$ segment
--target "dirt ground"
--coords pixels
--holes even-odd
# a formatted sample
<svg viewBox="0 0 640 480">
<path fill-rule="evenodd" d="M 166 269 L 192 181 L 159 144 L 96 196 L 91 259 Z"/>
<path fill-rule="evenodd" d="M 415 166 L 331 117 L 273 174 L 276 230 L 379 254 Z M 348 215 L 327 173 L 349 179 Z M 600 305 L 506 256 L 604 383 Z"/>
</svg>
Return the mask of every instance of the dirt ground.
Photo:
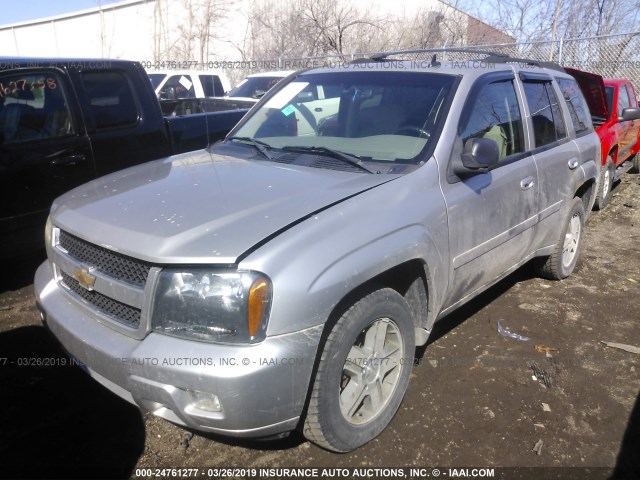
<svg viewBox="0 0 640 480">
<path fill-rule="evenodd" d="M 594 212 L 588 222 L 584 252 L 573 276 L 559 283 L 538 279 L 525 267 L 437 325 L 426 349 L 419 349 L 408 392 L 393 422 L 378 438 L 353 453 L 339 455 L 325 452 L 295 433 L 286 439 L 266 442 L 247 442 L 188 432 L 150 414 L 143 414 L 90 379 L 77 366 L 19 366 L 23 358 L 64 359 L 65 355 L 40 325 L 30 279 L 40 258 L 34 258 L 3 273 L 14 280 L 0 289 L 0 460 L 0 477 L 105 477 L 136 478 L 136 468 L 275 467 L 409 467 L 440 468 L 443 477 L 457 476 L 450 468 L 477 467 L 520 467 L 495 470 L 498 478 L 640 478 L 640 355 L 605 346 L 601 341 L 640 345 L 640 175 L 627 175 L 615 188 L 611 204 L 602 212 Z M 497 322 L 511 331 L 530 338 L 528 342 L 499 335 Z"/>
</svg>

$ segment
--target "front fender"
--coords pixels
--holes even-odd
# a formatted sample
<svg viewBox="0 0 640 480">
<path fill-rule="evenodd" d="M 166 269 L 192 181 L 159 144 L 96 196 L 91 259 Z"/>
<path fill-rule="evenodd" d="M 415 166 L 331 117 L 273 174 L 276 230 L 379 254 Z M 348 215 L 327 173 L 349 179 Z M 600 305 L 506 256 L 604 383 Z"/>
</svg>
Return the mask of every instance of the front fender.
<svg viewBox="0 0 640 480">
<path fill-rule="evenodd" d="M 424 264 L 429 288 L 429 325 L 437 315 L 448 280 L 448 236 L 444 201 L 437 185 L 437 172 L 435 162 L 431 162 L 411 174 L 379 186 L 332 207 L 294 226 L 255 251 L 240 263 L 240 267 L 264 272 L 272 278 L 274 295 L 267 335 L 276 335 L 295 331 L 325 323 L 335 307 L 346 295 L 383 272 L 408 261 L 417 259 Z"/>
</svg>

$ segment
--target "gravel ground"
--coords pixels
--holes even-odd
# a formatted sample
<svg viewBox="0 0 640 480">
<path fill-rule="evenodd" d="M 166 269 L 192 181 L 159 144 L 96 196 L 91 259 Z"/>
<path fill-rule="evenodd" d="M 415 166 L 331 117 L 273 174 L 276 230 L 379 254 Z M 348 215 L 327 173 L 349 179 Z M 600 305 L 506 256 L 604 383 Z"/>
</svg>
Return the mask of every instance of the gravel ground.
<svg viewBox="0 0 640 480">
<path fill-rule="evenodd" d="M 498 478 L 640 478 L 640 355 L 603 345 L 603 341 L 640 346 L 640 175 L 627 175 L 614 189 L 612 203 L 602 212 L 594 212 L 588 221 L 585 248 L 574 275 L 563 282 L 540 280 L 525 267 L 438 324 L 426 349 L 420 348 L 406 397 L 391 424 L 378 438 L 351 454 L 331 454 L 306 441 L 297 432 L 282 440 L 255 442 L 232 440 L 185 430 L 127 404 L 90 379 L 76 366 L 70 366 L 63 352 L 41 326 L 34 305 L 32 278 L 38 257 L 9 268 L 0 292 L 0 477 L 102 477 L 137 478 L 140 468 L 199 468 L 199 478 L 207 477 L 206 467 L 266 468 L 303 467 L 331 468 L 420 467 L 439 467 L 443 477 L 465 476 L 462 467 L 495 468 Z M 526 342 L 498 334 L 498 320 L 503 327 L 531 339 Z"/>
</svg>

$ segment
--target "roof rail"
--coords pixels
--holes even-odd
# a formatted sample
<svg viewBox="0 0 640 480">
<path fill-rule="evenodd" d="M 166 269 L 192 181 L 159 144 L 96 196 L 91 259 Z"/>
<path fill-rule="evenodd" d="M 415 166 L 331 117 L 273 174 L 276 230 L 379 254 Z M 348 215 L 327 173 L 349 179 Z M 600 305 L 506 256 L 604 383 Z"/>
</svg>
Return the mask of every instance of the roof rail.
<svg viewBox="0 0 640 480">
<path fill-rule="evenodd" d="M 469 48 L 447 47 L 449 48 L 437 48 L 417 49 L 375 53 L 368 58 L 355 60 L 350 63 L 362 63 L 372 61 L 377 62 L 392 61 L 387 57 L 400 55 L 424 53 L 434 53 L 431 62 L 433 66 L 440 65 L 436 60 L 436 53 L 446 53 L 450 52 L 457 53 L 468 53 L 486 55 L 480 60 L 489 63 L 518 63 L 552 69 L 565 72 L 559 64 L 553 62 L 536 60 L 525 58 L 515 57 L 499 52 L 488 50 Z"/>
<path fill-rule="evenodd" d="M 475 53 L 487 55 L 506 56 L 506 55 L 493 51 L 465 48 L 449 47 L 447 48 L 434 48 L 420 49 L 404 50 L 388 52 L 382 52 L 371 55 L 370 59 L 376 61 L 381 61 L 386 60 L 388 56 L 395 55 L 423 53 L 444 53 L 448 52 L 471 53 Z"/>
</svg>

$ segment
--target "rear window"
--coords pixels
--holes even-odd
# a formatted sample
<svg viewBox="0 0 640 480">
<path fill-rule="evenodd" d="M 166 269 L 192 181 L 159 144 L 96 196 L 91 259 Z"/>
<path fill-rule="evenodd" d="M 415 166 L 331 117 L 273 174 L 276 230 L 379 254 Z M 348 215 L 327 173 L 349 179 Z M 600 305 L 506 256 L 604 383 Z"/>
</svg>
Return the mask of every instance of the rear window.
<svg viewBox="0 0 640 480">
<path fill-rule="evenodd" d="M 605 87 L 605 92 L 607 104 L 608 111 L 610 115 L 612 114 L 613 110 L 614 87 L 610 86 L 606 86 L 608 87 Z"/>
<path fill-rule="evenodd" d="M 89 101 L 90 110 L 93 115 L 95 126 L 98 130 L 132 125 L 138 122 L 139 114 L 132 90 L 125 76 L 121 73 L 110 71 L 93 71 L 82 73 L 82 82 Z"/>
<path fill-rule="evenodd" d="M 567 105 L 572 123 L 575 131 L 577 135 L 588 132 L 592 130 L 592 122 L 588 106 L 578 84 L 575 80 L 561 78 L 557 80 L 562 93 Z"/>
</svg>

